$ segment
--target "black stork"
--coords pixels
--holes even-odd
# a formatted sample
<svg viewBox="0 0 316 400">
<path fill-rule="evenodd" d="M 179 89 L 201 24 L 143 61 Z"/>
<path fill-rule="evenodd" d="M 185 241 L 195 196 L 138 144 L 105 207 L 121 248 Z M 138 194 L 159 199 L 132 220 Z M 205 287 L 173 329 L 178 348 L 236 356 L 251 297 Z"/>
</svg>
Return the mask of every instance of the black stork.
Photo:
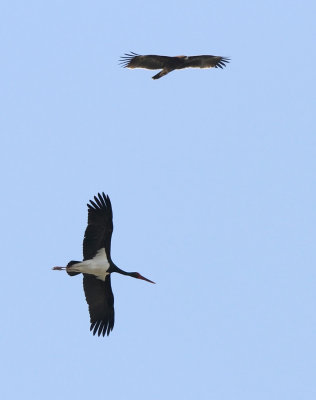
<svg viewBox="0 0 316 400">
<path fill-rule="evenodd" d="M 104 336 L 112 331 L 114 326 L 114 298 L 111 286 L 110 274 L 114 272 L 144 280 L 151 283 L 156 283 L 135 272 L 126 272 L 117 267 L 113 262 L 111 258 L 111 238 L 113 230 L 113 216 L 111 202 L 108 195 L 98 193 L 98 196 L 94 196 L 94 201 L 90 200 L 91 204 L 87 204 L 88 208 L 88 225 L 85 231 L 83 243 L 83 261 L 70 261 L 66 267 L 53 266 L 53 270 L 65 270 L 71 277 L 83 273 L 83 284 L 86 300 L 89 306 L 90 320 L 90 331 L 93 331 L 93 335 L 98 334 Z"/>
</svg>

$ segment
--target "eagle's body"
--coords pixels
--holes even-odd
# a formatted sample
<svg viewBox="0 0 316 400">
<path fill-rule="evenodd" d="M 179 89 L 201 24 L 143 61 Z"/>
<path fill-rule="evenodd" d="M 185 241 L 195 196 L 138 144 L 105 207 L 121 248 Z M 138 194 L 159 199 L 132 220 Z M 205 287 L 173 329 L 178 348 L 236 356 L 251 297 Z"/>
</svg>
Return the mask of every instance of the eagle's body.
<svg viewBox="0 0 316 400">
<path fill-rule="evenodd" d="M 125 54 L 120 60 L 123 67 L 132 69 L 137 68 L 143 68 L 152 70 L 159 69 L 162 70 L 151 78 L 158 79 L 172 71 L 178 69 L 191 68 L 222 68 L 226 66 L 226 63 L 229 63 L 229 58 L 218 56 L 209 55 L 187 56 L 177 56 L 173 57 L 156 55 L 140 55 L 132 52 L 129 54 Z"/>
</svg>

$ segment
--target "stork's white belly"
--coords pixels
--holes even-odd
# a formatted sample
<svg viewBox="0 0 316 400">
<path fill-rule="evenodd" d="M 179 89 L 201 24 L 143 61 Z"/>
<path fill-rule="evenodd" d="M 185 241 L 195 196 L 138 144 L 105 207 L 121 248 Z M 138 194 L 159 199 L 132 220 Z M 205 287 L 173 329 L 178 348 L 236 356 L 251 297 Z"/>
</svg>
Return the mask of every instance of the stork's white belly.
<svg viewBox="0 0 316 400">
<path fill-rule="evenodd" d="M 97 253 L 93 259 L 87 260 L 80 263 L 74 265 L 70 267 L 70 271 L 77 272 L 85 273 L 94 275 L 96 278 L 104 281 L 106 276 L 110 274 L 107 272 L 110 266 L 110 264 L 107 258 L 104 247 L 97 251 Z"/>
</svg>

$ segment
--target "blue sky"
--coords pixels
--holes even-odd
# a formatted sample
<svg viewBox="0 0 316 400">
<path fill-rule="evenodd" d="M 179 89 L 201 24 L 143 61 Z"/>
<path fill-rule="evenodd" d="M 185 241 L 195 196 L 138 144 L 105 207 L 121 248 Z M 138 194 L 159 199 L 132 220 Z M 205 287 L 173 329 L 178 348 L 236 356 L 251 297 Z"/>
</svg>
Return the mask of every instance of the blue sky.
<svg viewBox="0 0 316 400">
<path fill-rule="evenodd" d="M 2 372 L 1 399 L 86 399 L 91 397 L 118 399 L 214 399 L 219 400 L 314 399 L 316 394 L 315 239 L 315 54 L 314 1 L 284 1 L 244 2 L 222 1 L 123 1 L 112 3 L 101 1 L 9 1 L 0 4 L 1 95 L 0 107 L 2 194 L 1 198 L 2 242 Z M 87 218 L 86 202 L 100 190 L 110 195 L 114 210 L 113 261 L 126 271 L 137 271 L 158 283 L 154 285 L 119 275 L 113 276 L 112 284 L 115 297 L 116 325 L 108 338 L 93 337 L 89 331 L 89 318 L 80 278 L 51 271 L 51 267 L 82 257 L 82 240 Z M 153 71 L 123 69 L 118 66 L 119 57 L 130 50 L 142 54 L 180 55 L 213 54 L 231 57 L 231 62 L 225 70 L 186 70 L 174 72 L 157 81 L 152 80 Z"/>
</svg>

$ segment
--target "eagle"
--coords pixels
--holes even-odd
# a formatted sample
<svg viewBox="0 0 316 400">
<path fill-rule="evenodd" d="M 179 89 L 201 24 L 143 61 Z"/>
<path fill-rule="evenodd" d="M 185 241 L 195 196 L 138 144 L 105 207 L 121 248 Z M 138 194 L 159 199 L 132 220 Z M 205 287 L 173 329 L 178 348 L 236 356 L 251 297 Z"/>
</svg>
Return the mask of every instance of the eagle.
<svg viewBox="0 0 316 400">
<path fill-rule="evenodd" d="M 175 56 L 175 57 L 155 55 L 140 55 L 131 51 L 120 58 L 120 63 L 122 67 L 131 69 L 138 68 L 150 69 L 151 70 L 160 69 L 162 70 L 151 78 L 155 80 L 164 76 L 174 70 L 188 68 L 222 68 L 226 66 L 226 63 L 230 63 L 230 59 L 226 57 L 209 55 L 185 56 Z"/>
</svg>

